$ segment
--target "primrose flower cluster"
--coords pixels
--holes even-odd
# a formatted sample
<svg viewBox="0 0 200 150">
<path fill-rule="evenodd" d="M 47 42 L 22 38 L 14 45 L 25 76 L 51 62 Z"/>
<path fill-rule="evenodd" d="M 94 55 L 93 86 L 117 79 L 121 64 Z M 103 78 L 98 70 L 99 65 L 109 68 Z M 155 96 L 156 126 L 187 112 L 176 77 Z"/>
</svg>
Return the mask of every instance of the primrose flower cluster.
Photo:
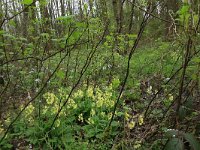
<svg viewBox="0 0 200 150">
<path fill-rule="evenodd" d="M 96 101 L 96 107 L 99 108 L 104 107 L 108 108 L 112 108 L 114 105 L 114 100 L 112 98 L 112 92 L 109 90 L 107 90 L 104 92 L 99 89 L 96 90 L 96 95 L 93 97 Z"/>
<path fill-rule="evenodd" d="M 52 104 L 57 100 L 59 99 L 52 93 L 49 92 L 43 95 L 45 96 L 42 96 L 46 99 L 46 103 L 50 105 Z"/>
<path fill-rule="evenodd" d="M 78 121 L 80 122 L 93 125 L 94 124 L 96 125 L 102 121 L 106 121 L 110 120 L 115 102 L 117 94 L 115 94 L 115 90 L 112 88 L 117 85 L 111 84 L 109 86 L 103 87 L 102 88 L 98 87 L 88 86 L 84 86 L 80 89 L 76 90 L 69 98 L 69 89 L 61 88 L 60 88 L 56 94 L 52 92 L 48 92 L 43 95 L 43 100 L 41 100 L 40 105 L 40 112 L 45 124 L 48 122 L 52 122 L 52 118 L 56 115 L 65 102 L 67 101 L 66 105 L 63 107 L 56 122 L 55 123 L 55 127 L 60 127 L 62 124 L 62 127 L 68 124 L 70 119 L 65 119 L 68 118 L 73 118 L 71 121 L 77 122 Z M 37 103 L 36 105 L 31 103 L 27 108 L 25 111 L 24 115 L 25 119 L 34 118 L 38 111 Z"/>
<path fill-rule="evenodd" d="M 85 105 L 89 104 L 89 108 L 88 108 L 90 116 L 84 118 L 83 115 L 84 117 L 83 112 L 86 110 L 82 110 L 84 111 L 78 115 L 78 120 L 82 122 L 86 121 L 89 124 L 94 124 L 99 121 L 99 119 L 107 120 L 111 118 L 112 114 L 111 112 L 111 108 L 113 108 L 115 103 L 115 97 L 113 94 L 112 85 L 110 85 L 102 90 L 98 87 L 94 89 L 93 87 L 89 86 L 84 92 L 80 90 L 78 90 L 75 94 L 74 92 L 73 98 L 77 105 L 77 109 L 81 107 L 81 105 Z M 84 107 L 84 109 L 88 109 L 86 108 Z"/>
<path fill-rule="evenodd" d="M 124 114 L 125 121 L 128 122 L 127 125 L 129 129 L 133 129 L 135 126 L 137 122 L 139 126 L 140 124 L 140 126 L 144 124 L 144 120 L 143 115 L 136 115 L 132 116 L 128 113 L 126 111 Z"/>
<path fill-rule="evenodd" d="M 100 120 L 108 120 L 111 118 L 112 114 L 112 109 L 114 106 L 116 98 L 114 94 L 113 95 L 112 83 L 109 87 L 104 87 L 104 89 L 99 89 L 101 88 L 97 87 L 95 89 L 91 86 L 87 87 L 88 88 L 79 89 L 73 93 L 71 97 L 69 98 L 68 92 L 66 90 L 60 89 L 58 90 L 58 94 L 55 95 L 54 93 L 48 92 L 43 95 L 44 100 L 45 98 L 46 105 L 43 106 L 42 111 L 42 115 L 51 117 L 56 115 L 59 109 L 64 103 L 67 99 L 69 100 L 61 112 L 57 122 L 55 127 L 59 127 L 60 123 L 60 122 L 59 118 L 61 119 L 62 117 L 66 118 L 68 116 L 75 116 L 76 120 L 80 121 L 81 122 L 86 122 L 89 124 L 94 124 Z M 90 114 L 88 115 L 85 114 Z"/>
</svg>

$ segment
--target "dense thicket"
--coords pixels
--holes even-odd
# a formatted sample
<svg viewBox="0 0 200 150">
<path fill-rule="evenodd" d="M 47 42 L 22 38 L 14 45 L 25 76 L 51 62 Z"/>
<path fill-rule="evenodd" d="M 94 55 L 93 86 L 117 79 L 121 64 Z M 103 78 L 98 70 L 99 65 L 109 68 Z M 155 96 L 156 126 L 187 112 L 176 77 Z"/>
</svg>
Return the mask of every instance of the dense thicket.
<svg viewBox="0 0 200 150">
<path fill-rule="evenodd" d="M 200 28 L 200 0 L 63 0 L 0 0 L 0 132 L 0 149 L 122 149 L 160 149 L 173 150 L 192 149 L 196 150 L 200 149 L 199 139 L 200 135 L 200 78 Z"/>
</svg>

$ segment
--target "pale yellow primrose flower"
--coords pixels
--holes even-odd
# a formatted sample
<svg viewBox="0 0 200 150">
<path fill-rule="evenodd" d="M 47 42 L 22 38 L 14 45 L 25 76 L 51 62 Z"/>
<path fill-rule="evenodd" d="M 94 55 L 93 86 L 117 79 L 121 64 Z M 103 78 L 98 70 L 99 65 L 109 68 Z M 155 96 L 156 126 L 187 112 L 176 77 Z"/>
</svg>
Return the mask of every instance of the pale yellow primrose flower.
<svg viewBox="0 0 200 150">
<path fill-rule="evenodd" d="M 26 108 L 25 113 L 25 115 L 26 117 L 31 114 L 32 114 L 32 113 L 34 110 L 34 106 L 32 104 L 28 104 L 30 105 Z"/>
<path fill-rule="evenodd" d="M 55 126 L 58 127 L 60 126 L 60 120 L 58 118 L 55 123 Z"/>
<path fill-rule="evenodd" d="M 134 128 L 136 123 L 133 121 L 132 121 L 128 123 L 128 127 L 129 129 L 133 129 Z"/>
<path fill-rule="evenodd" d="M 139 115 L 138 120 L 139 125 L 142 125 L 144 123 L 144 119 L 142 115 Z"/>
<path fill-rule="evenodd" d="M 49 92 L 45 94 L 44 93 L 44 98 L 46 98 L 46 100 L 47 104 L 51 105 L 52 103 L 53 105 L 54 101 L 58 99 L 53 93 L 49 93 Z"/>
<path fill-rule="evenodd" d="M 141 141 L 136 141 L 134 145 L 134 149 L 137 149 L 141 147 Z"/>
<path fill-rule="evenodd" d="M 83 113 L 79 114 L 78 119 L 79 121 L 83 122 L 83 114 L 81 114 Z"/>
<path fill-rule="evenodd" d="M 97 107 L 102 107 L 104 102 L 103 98 L 101 96 L 99 99 L 98 97 L 97 103 L 96 101 Z"/>
<path fill-rule="evenodd" d="M 128 121 L 130 117 L 130 116 L 126 111 L 124 115 L 126 121 Z"/>
<path fill-rule="evenodd" d="M 69 98 L 69 99 L 68 103 L 67 108 L 71 108 L 76 109 L 77 107 L 77 105 L 73 99 Z"/>
<path fill-rule="evenodd" d="M 83 96 L 84 95 L 82 90 L 78 90 L 74 95 L 74 98 L 79 98 L 77 97 L 82 98 Z"/>
<path fill-rule="evenodd" d="M 105 116 L 105 112 L 102 112 L 100 113 L 103 118 Z"/>
<path fill-rule="evenodd" d="M 92 117 L 93 116 L 96 114 L 96 113 L 94 109 L 91 109 L 90 113 Z"/>
<path fill-rule="evenodd" d="M 174 99 L 172 94 L 167 95 L 169 96 L 169 100 L 172 101 L 174 100 L 172 99 Z"/>
<path fill-rule="evenodd" d="M 112 113 L 109 113 L 108 116 L 109 121 L 112 117 Z"/>
<path fill-rule="evenodd" d="M 93 98 L 94 96 L 93 92 L 93 88 L 91 87 L 89 87 L 87 91 L 87 96 Z"/>
<path fill-rule="evenodd" d="M 94 124 L 94 120 L 92 118 L 88 118 L 88 121 L 86 121 L 90 124 Z"/>
</svg>

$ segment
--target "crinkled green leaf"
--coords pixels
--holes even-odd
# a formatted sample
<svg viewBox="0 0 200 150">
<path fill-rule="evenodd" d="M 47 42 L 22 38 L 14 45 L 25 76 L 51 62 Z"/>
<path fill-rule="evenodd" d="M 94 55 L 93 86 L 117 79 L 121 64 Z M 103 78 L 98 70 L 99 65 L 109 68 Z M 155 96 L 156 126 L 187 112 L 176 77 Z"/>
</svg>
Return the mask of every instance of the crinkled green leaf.
<svg viewBox="0 0 200 150">
<path fill-rule="evenodd" d="M 189 133 L 185 133 L 184 136 L 185 139 L 189 142 L 191 147 L 195 150 L 199 150 L 200 148 L 200 144 L 193 135 Z"/>
<path fill-rule="evenodd" d="M 177 138 L 173 138 L 171 139 L 170 139 L 166 145 L 166 146 L 164 150 L 184 150 L 184 144 L 182 140 Z"/>
</svg>

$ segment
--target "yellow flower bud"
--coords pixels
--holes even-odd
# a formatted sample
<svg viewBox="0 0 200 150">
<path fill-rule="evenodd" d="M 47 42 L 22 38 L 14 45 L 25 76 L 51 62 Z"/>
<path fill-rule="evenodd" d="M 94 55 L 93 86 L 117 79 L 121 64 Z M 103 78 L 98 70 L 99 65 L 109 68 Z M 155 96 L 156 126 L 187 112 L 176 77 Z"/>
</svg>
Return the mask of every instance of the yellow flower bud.
<svg viewBox="0 0 200 150">
<path fill-rule="evenodd" d="M 83 120 L 83 114 L 81 114 L 83 113 L 79 114 L 78 119 L 79 121 L 83 122 L 84 118 Z"/>
<path fill-rule="evenodd" d="M 134 128 L 136 123 L 133 121 L 132 121 L 128 123 L 128 127 L 129 129 L 133 129 Z"/>
<path fill-rule="evenodd" d="M 143 116 L 141 115 L 139 115 L 138 120 L 139 125 L 142 125 L 144 122 Z"/>
<path fill-rule="evenodd" d="M 58 127 L 60 126 L 60 120 L 58 118 L 55 123 L 55 126 Z"/>
<path fill-rule="evenodd" d="M 126 111 L 124 115 L 126 121 L 128 121 L 130 117 L 130 116 Z"/>
</svg>

